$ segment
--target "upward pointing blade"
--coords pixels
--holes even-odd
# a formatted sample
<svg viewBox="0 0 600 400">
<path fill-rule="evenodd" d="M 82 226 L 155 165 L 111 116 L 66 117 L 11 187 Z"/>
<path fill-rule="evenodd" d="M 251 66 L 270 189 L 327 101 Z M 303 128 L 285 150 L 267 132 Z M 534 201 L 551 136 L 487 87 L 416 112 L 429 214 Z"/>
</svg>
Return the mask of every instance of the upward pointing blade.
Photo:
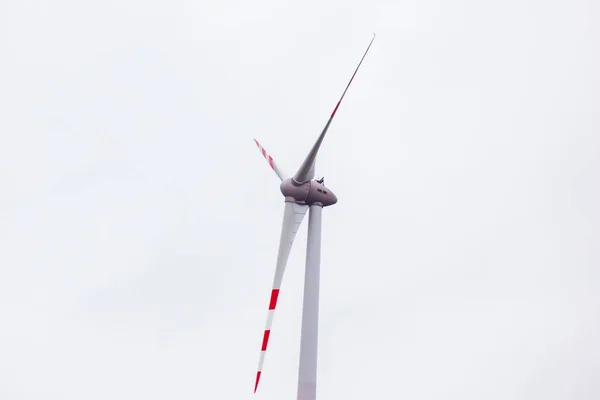
<svg viewBox="0 0 600 400">
<path fill-rule="evenodd" d="M 265 356 L 278 297 L 284 273 L 293 242 L 297 232 L 308 210 L 308 205 L 299 204 L 286 200 L 281 235 L 275 275 L 269 303 L 269 308 L 267 320 L 262 342 L 258 368 L 255 383 L 254 392 L 256 392 L 260 379 Z"/>
<path fill-rule="evenodd" d="M 303 183 L 311 180 L 314 176 L 315 162 L 318 151 L 328 129 L 345 95 L 369 50 L 375 38 L 375 33 L 367 48 L 354 72 L 343 93 L 333 111 L 323 130 L 300 167 L 292 179 L 297 183 Z"/>
</svg>

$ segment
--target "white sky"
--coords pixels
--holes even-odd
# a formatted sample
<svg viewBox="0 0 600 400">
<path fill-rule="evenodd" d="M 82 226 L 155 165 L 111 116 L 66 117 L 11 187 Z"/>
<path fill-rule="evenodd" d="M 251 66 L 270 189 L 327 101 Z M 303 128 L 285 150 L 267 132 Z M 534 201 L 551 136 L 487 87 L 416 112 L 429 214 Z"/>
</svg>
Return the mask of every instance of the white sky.
<svg viewBox="0 0 600 400">
<path fill-rule="evenodd" d="M 259 393 L 252 394 L 284 206 L 277 180 L 251 142 L 256 136 L 286 171 L 292 174 L 317 136 L 374 31 L 379 34 L 325 140 L 316 168 L 340 200 L 324 212 L 318 399 L 582 399 L 600 399 L 600 187 L 600 23 L 600 3 L 590 0 L 481 2 L 420 0 L 399 2 L 177 1 L 106 0 L 97 2 L 4 0 L 0 1 L 0 399 L 295 399 L 306 223 L 301 230 L 288 265 Z"/>
</svg>

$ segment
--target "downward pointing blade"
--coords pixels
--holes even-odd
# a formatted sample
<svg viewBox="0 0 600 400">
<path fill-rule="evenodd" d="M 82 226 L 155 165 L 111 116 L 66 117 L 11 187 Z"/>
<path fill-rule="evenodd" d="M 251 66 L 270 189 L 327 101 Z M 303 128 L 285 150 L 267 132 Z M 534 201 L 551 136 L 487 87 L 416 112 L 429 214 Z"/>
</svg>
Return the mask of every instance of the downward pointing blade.
<svg viewBox="0 0 600 400">
<path fill-rule="evenodd" d="M 286 201 L 285 206 L 276 269 L 269 304 L 268 316 L 262 342 L 257 373 L 255 383 L 254 392 L 256 392 L 261 375 L 271 330 L 275 310 L 280 289 L 288 258 L 297 232 L 308 210 L 308 206 L 295 203 L 290 201 Z"/>
<path fill-rule="evenodd" d="M 292 179 L 298 183 L 303 183 L 312 180 L 314 176 L 315 162 L 318 151 L 328 129 L 342 101 L 352 82 L 371 46 L 375 38 L 375 33 L 367 48 L 354 72 L 343 93 L 333 111 L 323 130 L 300 167 Z"/>
</svg>

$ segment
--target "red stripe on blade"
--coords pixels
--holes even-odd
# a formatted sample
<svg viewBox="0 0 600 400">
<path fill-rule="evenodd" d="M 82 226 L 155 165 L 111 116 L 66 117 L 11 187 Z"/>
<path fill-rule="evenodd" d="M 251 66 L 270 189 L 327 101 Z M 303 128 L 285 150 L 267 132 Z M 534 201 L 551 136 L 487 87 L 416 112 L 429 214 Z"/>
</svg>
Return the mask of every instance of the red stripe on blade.
<svg viewBox="0 0 600 400">
<path fill-rule="evenodd" d="M 270 155 L 268 158 L 269 165 L 270 165 L 273 170 L 274 168 L 273 158 Z"/>
<path fill-rule="evenodd" d="M 269 337 L 270 335 L 270 330 L 265 330 L 263 338 L 262 347 L 261 346 L 261 351 L 266 351 Z"/>
<path fill-rule="evenodd" d="M 254 392 L 255 394 L 256 392 L 260 378 L 261 374 L 261 371 L 258 371 L 257 374 L 255 383 Z"/>
<path fill-rule="evenodd" d="M 331 120 L 334 117 L 340 105 L 341 101 L 338 101 L 338 102 L 331 115 L 330 118 Z"/>
<path fill-rule="evenodd" d="M 276 306 L 279 292 L 279 289 L 273 289 L 272 292 L 269 306 L 269 310 L 274 310 Z"/>
</svg>

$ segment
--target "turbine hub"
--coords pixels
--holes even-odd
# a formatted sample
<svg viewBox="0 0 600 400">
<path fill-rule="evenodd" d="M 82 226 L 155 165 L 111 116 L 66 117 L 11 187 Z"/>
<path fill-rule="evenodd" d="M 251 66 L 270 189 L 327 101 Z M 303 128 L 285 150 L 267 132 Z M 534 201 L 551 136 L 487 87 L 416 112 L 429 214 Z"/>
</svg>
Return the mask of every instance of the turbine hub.
<svg viewBox="0 0 600 400">
<path fill-rule="evenodd" d="M 291 197 L 298 203 L 310 205 L 317 203 L 320 203 L 324 207 L 337 203 L 337 197 L 330 189 L 315 181 L 310 181 L 300 184 L 294 183 L 292 177 L 283 181 L 280 186 L 280 190 L 285 197 Z"/>
</svg>

